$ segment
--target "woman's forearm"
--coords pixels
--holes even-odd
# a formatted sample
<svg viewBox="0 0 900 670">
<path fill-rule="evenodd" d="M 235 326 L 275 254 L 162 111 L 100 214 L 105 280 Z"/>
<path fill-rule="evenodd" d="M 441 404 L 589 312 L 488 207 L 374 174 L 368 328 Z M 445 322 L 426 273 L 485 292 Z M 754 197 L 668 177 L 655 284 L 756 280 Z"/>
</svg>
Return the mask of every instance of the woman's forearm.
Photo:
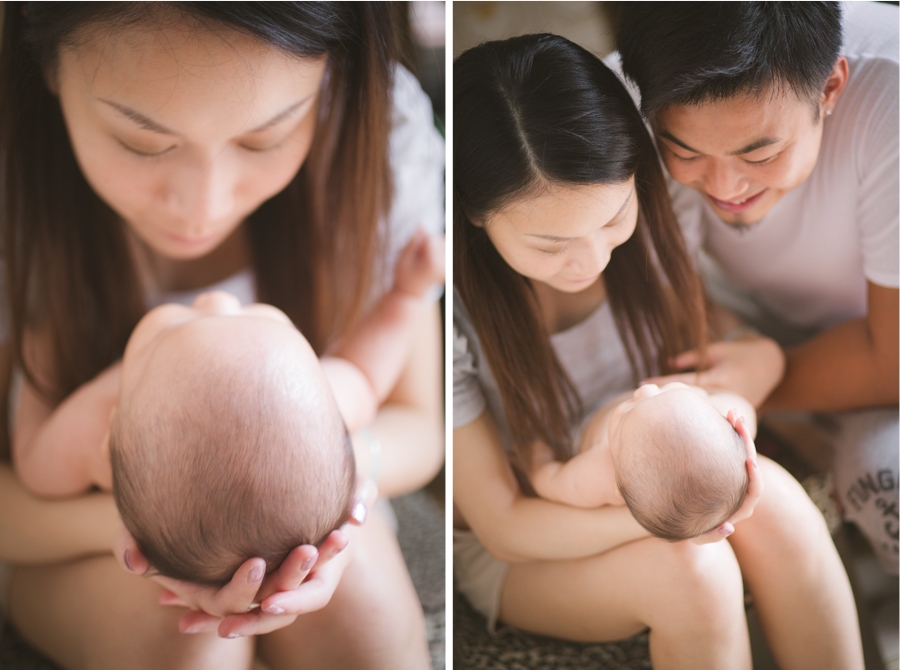
<svg viewBox="0 0 900 670">
<path fill-rule="evenodd" d="M 61 562 L 92 554 L 110 552 L 120 522 L 112 495 L 99 493 L 64 501 L 51 501 L 41 500 L 29 494 L 18 480 L 8 464 L 0 464 L 0 560 L 28 564 Z"/>
<path fill-rule="evenodd" d="M 502 447 L 496 427 L 486 411 L 477 420 L 454 430 L 454 504 L 472 530 L 488 550 L 499 559 L 511 562 L 580 558 L 598 554 L 625 543 L 648 536 L 647 531 L 640 527 L 625 506 L 608 506 L 595 509 L 581 509 L 525 496 L 520 491 Z"/>
<path fill-rule="evenodd" d="M 509 562 L 573 559 L 595 555 L 629 542 L 648 537 L 648 532 L 639 526 L 626 506 L 608 506 L 587 510 L 562 505 L 536 498 L 521 497 L 503 513 L 495 517 L 490 527 L 473 529 L 491 553 L 502 560 Z"/>
</svg>

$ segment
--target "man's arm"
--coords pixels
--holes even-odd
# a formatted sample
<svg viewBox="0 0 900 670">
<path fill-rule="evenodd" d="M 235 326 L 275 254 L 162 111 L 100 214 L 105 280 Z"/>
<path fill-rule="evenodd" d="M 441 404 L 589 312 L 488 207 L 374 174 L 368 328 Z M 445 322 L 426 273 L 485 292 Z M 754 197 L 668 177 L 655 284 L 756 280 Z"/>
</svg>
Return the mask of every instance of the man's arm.
<svg viewBox="0 0 900 670">
<path fill-rule="evenodd" d="M 898 308 L 898 289 L 885 288 L 868 282 L 868 313 L 866 317 L 841 323 L 799 346 L 787 351 L 787 366 L 783 380 L 762 405 L 760 411 L 796 409 L 816 411 L 846 410 L 867 407 L 896 405 L 898 401 Z"/>
</svg>

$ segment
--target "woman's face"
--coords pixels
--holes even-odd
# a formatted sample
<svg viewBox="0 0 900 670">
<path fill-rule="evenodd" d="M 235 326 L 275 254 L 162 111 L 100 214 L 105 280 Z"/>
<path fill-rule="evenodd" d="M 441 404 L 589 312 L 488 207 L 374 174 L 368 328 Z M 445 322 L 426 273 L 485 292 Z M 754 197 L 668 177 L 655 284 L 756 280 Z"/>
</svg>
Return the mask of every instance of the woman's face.
<svg viewBox="0 0 900 670">
<path fill-rule="evenodd" d="M 180 260 L 198 259 L 218 247 L 251 213 L 290 182 L 306 158 L 314 135 L 318 97 L 327 58 L 297 60 L 248 37 L 175 25 L 167 28 L 127 28 L 111 37 L 97 32 L 79 46 L 61 49 L 58 67 L 49 82 L 58 95 L 77 162 L 90 185 L 146 245 L 165 258 Z"/>
<path fill-rule="evenodd" d="M 633 179 L 624 183 L 568 186 L 552 186 L 540 195 L 517 200 L 489 216 L 484 223 L 485 230 L 499 253 L 511 268 L 523 276 L 565 293 L 578 293 L 594 284 L 608 264 L 612 250 L 626 241 L 634 232 L 638 214 L 638 200 Z"/>
</svg>

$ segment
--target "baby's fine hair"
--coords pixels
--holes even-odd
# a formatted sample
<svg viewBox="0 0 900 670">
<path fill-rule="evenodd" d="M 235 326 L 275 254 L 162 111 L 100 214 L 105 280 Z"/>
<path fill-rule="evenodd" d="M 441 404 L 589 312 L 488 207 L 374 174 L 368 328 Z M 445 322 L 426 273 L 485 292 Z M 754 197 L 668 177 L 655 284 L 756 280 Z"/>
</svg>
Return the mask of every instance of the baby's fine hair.
<svg viewBox="0 0 900 670">
<path fill-rule="evenodd" d="M 635 519 L 654 536 L 673 542 L 697 537 L 713 529 L 731 517 L 743 504 L 750 483 L 746 468 L 747 451 L 742 438 L 724 417 L 714 426 L 698 430 L 697 420 L 688 412 L 664 417 L 665 425 L 662 421 L 643 432 L 641 448 L 626 448 L 616 465 L 616 481 L 621 494 Z"/>
<path fill-rule="evenodd" d="M 115 497 L 123 522 L 155 570 L 164 575 L 196 583 L 224 585 L 243 562 L 252 557 L 265 558 L 268 572 L 276 568 L 293 548 L 305 544 L 318 545 L 333 531 L 346 522 L 353 502 L 355 465 L 350 438 L 330 397 L 303 407 L 286 389 L 292 382 L 279 377 L 294 374 L 260 360 L 260 351 L 246 351 L 239 360 L 210 351 L 191 367 L 181 368 L 177 379 L 161 379 L 149 373 L 138 389 L 122 399 L 111 426 L 110 449 Z"/>
</svg>

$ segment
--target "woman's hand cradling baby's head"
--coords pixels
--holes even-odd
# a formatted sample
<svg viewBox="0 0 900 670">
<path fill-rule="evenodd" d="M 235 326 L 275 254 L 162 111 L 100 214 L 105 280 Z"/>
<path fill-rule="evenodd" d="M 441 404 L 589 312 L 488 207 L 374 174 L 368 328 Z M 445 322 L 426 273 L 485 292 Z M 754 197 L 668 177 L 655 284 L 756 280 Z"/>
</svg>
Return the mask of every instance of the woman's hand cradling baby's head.
<svg viewBox="0 0 900 670">
<path fill-rule="evenodd" d="M 377 496 L 377 489 L 369 479 L 358 481 L 356 497 L 348 523 L 328 536 L 319 548 L 309 545 L 299 546 L 292 550 L 278 568 L 267 576 L 265 562 L 260 558 L 251 558 L 244 562 L 225 586 L 219 588 L 185 582 L 151 573 L 151 566 L 126 528 L 121 526 L 113 551 L 122 569 L 135 575 L 148 576 L 164 588 L 159 598 L 160 604 L 190 608 L 179 620 L 179 631 L 189 634 L 217 631 L 221 637 L 235 637 L 264 634 L 289 625 L 301 614 L 320 610 L 330 602 L 349 559 L 349 554 L 343 551 L 349 544 L 352 526 L 362 526 Z"/>
<path fill-rule="evenodd" d="M 705 544 L 719 541 L 728 537 L 734 532 L 734 525 L 751 516 L 763 493 L 763 484 L 759 473 L 758 458 L 753 440 L 749 433 L 744 418 L 737 415 L 733 409 L 727 413 L 726 418 L 743 440 L 747 450 L 747 457 L 746 464 L 749 482 L 744 502 L 735 514 L 730 518 L 712 530 L 691 540 L 696 544 Z"/>
</svg>

